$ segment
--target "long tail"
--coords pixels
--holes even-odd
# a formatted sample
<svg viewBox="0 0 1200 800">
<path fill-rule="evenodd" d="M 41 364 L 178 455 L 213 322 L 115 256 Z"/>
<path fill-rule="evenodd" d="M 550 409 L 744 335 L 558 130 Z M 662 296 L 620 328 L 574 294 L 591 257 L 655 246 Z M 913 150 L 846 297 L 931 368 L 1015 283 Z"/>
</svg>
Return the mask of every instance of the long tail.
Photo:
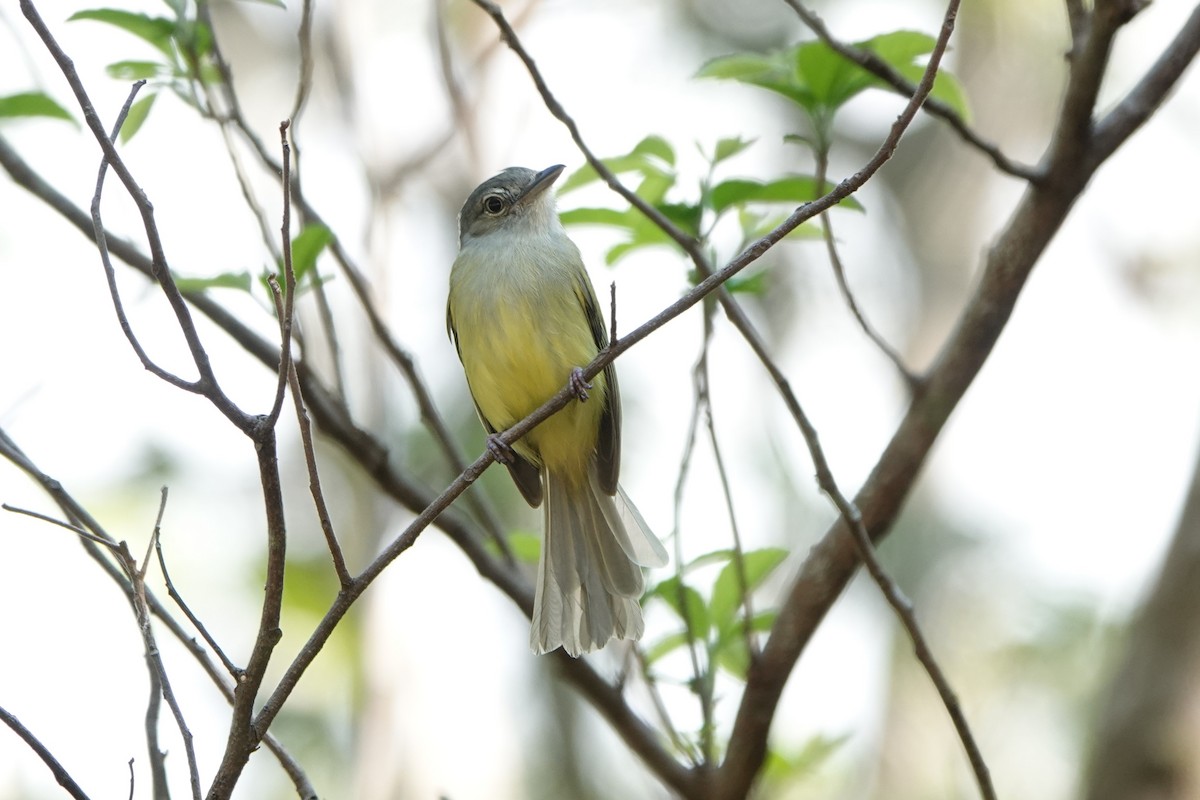
<svg viewBox="0 0 1200 800">
<path fill-rule="evenodd" d="M 644 630 L 639 600 L 645 587 L 641 566 L 664 566 L 667 562 L 667 553 L 622 490 L 610 497 L 600 486 L 593 463 L 585 485 L 574 484 L 548 472 L 543 474 L 545 489 L 545 536 L 538 572 L 530 645 L 534 653 L 542 654 L 561 646 L 572 656 L 599 649 L 612 639 L 638 639 Z"/>
</svg>

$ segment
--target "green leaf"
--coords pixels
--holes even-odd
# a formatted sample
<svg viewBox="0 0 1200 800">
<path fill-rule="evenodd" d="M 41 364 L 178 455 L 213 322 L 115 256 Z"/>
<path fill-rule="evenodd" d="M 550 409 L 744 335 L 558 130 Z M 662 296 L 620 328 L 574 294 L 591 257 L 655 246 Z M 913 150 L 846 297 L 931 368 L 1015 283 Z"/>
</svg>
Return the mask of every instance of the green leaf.
<svg viewBox="0 0 1200 800">
<path fill-rule="evenodd" d="M 119 138 L 122 144 L 127 143 L 140 129 L 146 120 L 157 97 L 157 93 L 151 93 L 135 102 L 131 107 L 119 134 Z M 246 273 L 248 279 L 250 274 Z"/>
<path fill-rule="evenodd" d="M 31 117 L 44 117 L 66 120 L 79 125 L 71 113 L 47 95 L 41 92 L 26 92 L 0 97 L 0 118 Z"/>
<path fill-rule="evenodd" d="M 766 183 L 752 179 L 730 179 L 713 186 L 709 193 L 708 201 L 715 212 L 720 213 L 732 206 L 740 206 L 750 202 L 787 203 L 797 205 L 814 200 L 821 195 L 817 192 L 817 181 L 813 176 L 799 175 L 792 175 Z M 848 197 L 838 204 L 856 210 L 863 210 L 861 204 L 852 197 Z"/>
<path fill-rule="evenodd" d="M 565 225 L 575 225 L 584 224 L 603 225 L 627 229 L 635 228 L 635 221 L 629 212 L 605 208 L 578 208 L 560 212 L 560 221 Z"/>
<path fill-rule="evenodd" d="M 742 53 L 713 59 L 701 68 L 696 77 L 734 80 L 774 91 L 804 107 L 811 105 L 811 97 L 806 87 L 795 73 L 787 52 L 764 55 Z"/>
<path fill-rule="evenodd" d="M 304 278 L 314 270 L 318 257 L 322 251 L 334 238 L 332 232 L 324 226 L 314 224 L 306 226 L 291 242 L 293 269 L 297 285 L 300 285 Z"/>
<path fill-rule="evenodd" d="M 163 53 L 169 58 L 173 58 L 174 54 L 172 39 L 176 32 L 176 24 L 173 20 L 115 9 L 106 8 L 80 11 L 72 15 L 68 20 L 92 20 L 112 25 L 128 32 L 147 42 Z"/>
<path fill-rule="evenodd" d="M 936 45 L 936 37 L 918 31 L 900 30 L 881 34 L 855 44 L 857 48 L 871 51 L 880 58 L 894 67 L 898 67 L 910 64 L 918 57 L 931 53 Z"/>
<path fill-rule="evenodd" d="M 733 554 L 733 549 L 725 548 L 697 556 L 683 567 L 683 572 L 686 573 L 698 568 L 724 562 L 731 558 Z"/>
<path fill-rule="evenodd" d="M 738 154 L 746 149 L 756 141 L 755 139 L 743 139 L 740 137 L 720 138 L 716 144 L 714 153 L 711 162 L 714 166 L 719 163 Z"/>
<path fill-rule="evenodd" d="M 727 281 L 725 285 L 732 294 L 741 293 L 755 295 L 764 295 L 768 287 L 766 269 L 746 277 L 736 276 Z"/>
<path fill-rule="evenodd" d="M 216 288 L 229 288 L 249 292 L 252 285 L 252 278 L 249 272 L 226 272 L 212 277 L 202 278 L 192 278 L 175 276 L 175 283 L 181 292 L 198 292 Z"/>
<path fill-rule="evenodd" d="M 701 205 L 677 203 L 661 203 L 655 207 L 670 221 L 685 232 L 698 237 L 703 211 Z"/>
<path fill-rule="evenodd" d="M 106 67 L 106 71 L 113 79 L 128 81 L 147 80 L 170 74 L 171 68 L 167 65 L 158 62 L 148 61 L 128 60 L 112 63 Z"/>
<path fill-rule="evenodd" d="M 686 631 L 679 631 L 666 636 L 645 648 L 646 665 L 650 666 L 673 651 L 687 645 L 688 637 Z"/>
<path fill-rule="evenodd" d="M 804 743 L 800 749 L 790 754 L 784 754 L 774 750 L 770 750 L 763 769 L 763 778 L 769 785 L 774 786 L 780 781 L 792 781 L 805 778 L 811 774 L 842 747 L 851 738 L 849 734 L 830 736 L 818 734 Z"/>
<path fill-rule="evenodd" d="M 836 111 L 856 95 L 869 88 L 893 89 L 888 84 L 818 40 L 799 44 L 785 51 L 765 55 L 751 54 L 735 54 L 710 61 L 698 73 L 698 77 L 734 80 L 769 90 L 787 97 L 806 111 L 812 124 L 814 145 L 821 149 L 829 144 L 829 130 Z M 932 51 L 936 40 L 927 34 L 903 30 L 886 33 L 854 44 L 856 48 L 869 51 L 911 81 L 918 81 L 925 67 L 918 61 Z M 952 75 L 942 70 L 935 82 L 933 96 L 949 105 L 965 117 L 968 109 L 962 87 Z"/>
<path fill-rule="evenodd" d="M 666 140 L 659 136 L 651 135 L 641 140 L 628 154 L 601 159 L 607 168 L 616 175 L 638 172 L 645 178 L 655 177 L 668 180 L 667 189 L 674 181 L 673 167 L 675 158 L 674 150 Z M 600 179 L 592 165 L 586 164 L 559 183 L 558 195 L 562 195 Z M 656 202 L 661 197 L 652 199 L 638 191 L 639 195 Z"/>
<path fill-rule="evenodd" d="M 744 627 L 740 624 L 719 637 L 717 643 L 710 652 L 713 663 L 735 677 L 745 681 L 749 667 L 749 657 Z M 751 621 L 751 630 L 755 632 L 764 632 L 769 631 L 778 615 L 776 611 L 770 610 L 755 614 Z"/>
<path fill-rule="evenodd" d="M 968 106 L 964 89 L 956 77 L 944 70 L 938 70 L 930 96 L 945 103 L 966 121 L 970 122 L 970 110 Z M 899 68 L 898 72 L 915 84 L 919 83 L 923 76 L 925 69 L 924 65 L 913 65 Z"/>
<path fill-rule="evenodd" d="M 762 582 L 787 556 L 788 551 L 781 548 L 766 548 L 743 553 L 740 567 L 737 560 L 732 558 L 720 572 L 713 586 L 710 609 L 712 623 L 719 631 L 726 632 L 733 627 L 738 608 L 742 605 L 747 595 L 755 590 Z M 743 568 L 745 573 L 744 593 L 740 572 Z"/>
<path fill-rule="evenodd" d="M 701 639 L 707 637 L 710 626 L 710 618 L 708 608 L 698 591 L 688 585 L 680 583 L 678 577 L 673 576 L 657 584 L 648 594 L 663 599 L 684 623 L 687 629 L 691 630 L 694 638 Z"/>
<path fill-rule="evenodd" d="M 932 52 L 936 45 L 936 38 L 927 34 L 915 31 L 901 30 L 880 35 L 856 44 L 861 48 L 872 52 L 895 69 L 900 74 L 915 85 L 922 79 L 926 66 L 922 57 Z M 965 119 L 970 119 L 964 90 L 956 78 L 943 67 L 936 77 L 931 95 L 949 106 Z M 891 90 L 882 80 L 872 78 L 872 85 Z"/>
<path fill-rule="evenodd" d="M 670 166 L 675 166 L 675 155 L 674 150 L 667 140 L 660 136 L 651 134 L 647 136 L 636 145 L 631 152 L 631 155 L 643 155 L 656 157 Z"/>
<path fill-rule="evenodd" d="M 811 111 L 830 116 L 841 106 L 861 91 L 869 87 L 874 79 L 871 75 L 818 40 L 801 45 L 793 50 L 796 72 L 807 85 L 811 100 L 806 107 Z"/>
</svg>

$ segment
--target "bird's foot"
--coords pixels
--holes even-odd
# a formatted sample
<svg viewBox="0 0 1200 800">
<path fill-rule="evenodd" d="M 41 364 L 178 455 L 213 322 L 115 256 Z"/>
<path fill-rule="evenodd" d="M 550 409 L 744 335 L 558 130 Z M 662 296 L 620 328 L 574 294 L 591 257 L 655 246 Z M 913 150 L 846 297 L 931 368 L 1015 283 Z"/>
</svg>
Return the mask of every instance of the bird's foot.
<svg viewBox="0 0 1200 800">
<path fill-rule="evenodd" d="M 515 454 L 511 446 L 500 439 L 499 435 L 493 433 L 486 436 L 486 446 L 497 462 L 506 466 L 515 462 Z"/>
<path fill-rule="evenodd" d="M 583 370 L 579 367 L 574 367 L 571 372 L 569 379 L 569 385 L 571 390 L 575 396 L 580 402 L 586 402 L 589 398 L 589 391 L 593 385 L 584 379 Z"/>
</svg>

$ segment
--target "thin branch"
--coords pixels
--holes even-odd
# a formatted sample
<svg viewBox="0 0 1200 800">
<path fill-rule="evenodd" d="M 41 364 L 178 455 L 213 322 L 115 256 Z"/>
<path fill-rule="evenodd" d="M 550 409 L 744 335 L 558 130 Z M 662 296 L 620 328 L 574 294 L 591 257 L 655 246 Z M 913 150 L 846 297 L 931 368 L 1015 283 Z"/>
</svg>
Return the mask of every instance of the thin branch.
<svg viewBox="0 0 1200 800">
<path fill-rule="evenodd" d="M 1058 130 L 1043 162 L 1046 179 L 1030 187 L 988 254 L 978 286 L 925 378 L 923 389 L 915 398 L 868 479 L 853 501 L 869 534 L 876 541 L 886 535 L 938 435 L 994 346 L 1034 265 L 1066 217 L 1096 166 L 1088 146 L 1085 99 L 1094 100 L 1115 26 L 1112 21 L 1093 25 L 1090 39 L 1072 70 Z M 840 519 L 813 548 L 794 581 L 756 669 L 750 675 L 734 725 L 725 767 L 730 769 L 719 797 L 741 797 L 765 754 L 767 733 L 786 680 L 813 633 L 860 563 L 854 537 L 844 519 Z"/>
<path fill-rule="evenodd" d="M 327 248 L 346 278 L 367 317 L 373 333 L 391 360 L 405 378 L 416 400 L 422 422 L 430 432 L 453 470 L 462 473 L 467 463 L 437 408 L 412 355 L 396 341 L 371 300 L 371 290 L 365 277 L 335 236 Z M 217 119 L 223 125 L 230 124 L 240 133 L 262 166 L 274 175 L 282 175 L 284 166 L 275 159 L 245 119 L 233 85 L 232 72 L 214 37 L 212 49 L 213 59 L 221 75 L 228 112 L 226 117 Z M 488 534 L 495 542 L 509 566 L 516 563 L 495 514 L 475 492 L 467 498 Z M 320 225 L 332 231 L 318 212 L 305 198 L 297 176 L 292 176 L 290 193 L 292 201 L 301 213 L 304 223 Z M 335 335 L 332 325 L 327 324 L 334 364 L 335 388 L 334 394 L 340 415 L 348 417 Z M 262 359 L 262 348 L 246 345 L 257 338 L 233 319 L 221 323 L 226 329 L 239 328 L 235 338 Z M 227 317 L 223 309 L 208 302 L 196 301 L 197 295 L 188 295 L 189 299 L 210 316 Z M 306 395 L 314 396 L 315 378 L 309 379 L 307 370 L 302 365 L 299 370 Z M 201 4 L 200 14 L 207 14 L 207 5 Z M 0 139 L 0 160 L 4 156 Z M 271 240 L 271 252 L 278 251 Z"/>
<path fill-rule="evenodd" d="M 205 388 L 200 381 L 188 381 L 169 372 L 156 364 L 144 350 L 134 332 L 126 314 L 117 286 L 115 270 L 110 259 L 100 210 L 103 187 L 109 164 L 107 158 L 102 158 L 98 172 L 91 207 L 92 220 L 96 235 L 97 248 L 105 271 L 113 306 L 123 333 L 145 369 L 169 384 L 193 393 L 202 393 Z M 139 80 L 133 84 L 125 102 L 120 111 L 109 138 L 115 142 L 139 89 L 146 84 L 146 80 Z"/>
<path fill-rule="evenodd" d="M 822 233 L 829 259 L 840 291 L 860 327 L 882 353 L 890 360 L 901 376 L 911 393 L 919 390 L 920 378 L 907 368 L 900 355 L 867 320 L 849 286 L 844 267 L 837 248 L 835 235 L 832 230 L 832 214 L 827 211 L 821 215 Z M 828 148 L 818 147 L 816 151 L 816 181 L 819 191 L 825 191 L 829 160 Z"/>
<path fill-rule="evenodd" d="M 312 46 L 313 14 L 315 3 L 311 0 L 303 0 L 301 11 L 301 23 L 297 33 L 300 55 L 300 66 L 293 106 L 289 117 L 293 124 L 297 123 L 305 107 L 311 91 L 314 68 L 313 50 Z"/>
<path fill-rule="evenodd" d="M 15 511 L 79 533 L 84 533 L 85 541 L 105 544 L 115 556 L 123 574 L 130 583 L 131 590 L 127 595 L 133 607 L 145 648 L 147 663 L 152 674 L 151 683 L 159 688 L 172 711 L 183 739 L 192 783 L 194 800 L 199 800 L 200 795 L 198 771 L 192 740 L 192 735 L 185 722 L 157 647 L 150 621 L 151 612 L 147 600 L 144 580 L 145 566 L 140 569 L 124 541 L 113 544 L 105 535 L 85 532 L 77 526 L 59 521 L 45 515 L 5 506 L 7 510 Z M 166 492 L 164 488 L 155 530 L 156 537 L 166 500 Z M 156 749 L 156 736 L 151 738 L 152 754 Z M 148 725 L 153 707 L 147 711 Z M 5 437 L 3 443 L 6 450 L 9 440 Z M 145 565 L 148 565 L 150 553 L 148 549 Z"/>
<path fill-rule="evenodd" d="M 160 747 L 158 729 L 164 690 L 158 671 L 150 664 L 148 658 L 150 685 L 150 689 L 144 721 L 145 733 L 151 772 L 151 784 L 153 797 L 157 800 L 170 800 L 170 796 L 166 767 L 166 751 Z M 162 519 L 165 512 L 168 487 L 162 486 L 160 505 L 151 538 L 151 546 L 161 552 L 158 544 L 160 536 Z M 137 575 L 142 589 L 141 596 L 145 606 L 145 586 L 144 581 L 148 566 L 149 552 Z M 131 757 L 130 762 L 130 786 L 131 798 L 134 789 L 133 762 Z"/>
<path fill-rule="evenodd" d="M 1174 38 L 1139 82 L 1117 105 L 1095 124 L 1092 139 L 1092 157 L 1096 166 L 1107 158 L 1157 111 L 1200 51 L 1200 4 L 1198 4 Z"/>
<path fill-rule="evenodd" d="M 160 746 L 158 729 L 162 703 L 162 688 L 157 672 L 153 669 L 149 669 L 150 687 L 144 719 L 144 727 L 151 773 L 151 789 L 154 800 L 170 800 L 166 767 L 166 752 Z M 132 759 L 130 759 L 131 783 L 131 799 L 133 795 L 133 786 Z"/>
<path fill-rule="evenodd" d="M 892 66 L 872 52 L 849 45 L 834 37 L 822 20 L 797 0 L 784 0 L 823 43 L 843 57 L 882 80 L 898 93 L 909 98 L 916 92 L 917 86 L 896 71 Z M 1041 179 L 1041 174 L 1036 167 L 1029 166 L 1010 159 L 995 145 L 985 140 L 969 127 L 956 110 L 937 98 L 927 97 L 922 106 L 928 113 L 943 120 L 966 142 L 987 156 L 1000 171 L 1034 184 Z"/>
<path fill-rule="evenodd" d="M 707 363 L 713 330 L 712 320 L 714 304 L 705 303 L 702 316 L 703 329 L 699 355 L 692 369 L 693 403 L 674 492 L 674 527 L 673 531 L 675 575 L 677 583 L 678 599 L 694 684 L 692 690 L 698 700 L 701 716 L 700 743 L 700 764 L 707 769 L 715 765 L 714 731 L 714 705 L 712 673 L 714 669 L 706 651 L 703 664 L 701 658 L 701 644 L 697 638 L 697 621 L 693 619 L 685 591 L 682 525 L 682 510 L 684 489 L 698 438 L 700 421 L 708 401 Z"/>
<path fill-rule="evenodd" d="M 343 553 L 335 532 L 321 486 L 314 445 L 310 420 L 304 404 L 299 380 L 293 363 L 289 365 L 289 384 L 293 397 L 309 479 L 310 490 L 321 527 L 327 543 L 339 582 L 340 587 L 345 588 L 353 579 L 348 570 Z M 278 313 L 282 319 L 284 312 L 280 289 L 274 276 L 270 276 L 268 280 Z"/>
<path fill-rule="evenodd" d="M 432 0 L 439 68 L 443 86 L 451 107 L 453 130 L 462 135 L 470 168 L 474 171 L 479 163 L 479 153 L 473 111 L 454 72 L 449 42 L 447 37 L 445 0 Z"/>
<path fill-rule="evenodd" d="M 0 427 L 0 454 L 37 483 L 71 520 L 75 520 L 70 529 L 86 527 L 96 534 L 81 538 L 85 551 L 115 583 L 132 605 L 135 601 L 134 591 L 127 573 L 104 554 L 120 547 L 103 529 L 95 518 L 65 490 L 61 483 L 38 468 L 4 430 Z M 151 591 L 145 590 L 145 599 L 151 611 L 195 660 L 226 700 L 232 704 L 234 693 L 221 670 Z M 292 781 L 300 798 L 304 800 L 317 800 L 317 794 L 306 774 L 295 759 L 272 734 L 267 733 L 262 740 Z M 90 229 L 86 215 L 79 209 L 68 206 L 72 211 L 67 215 L 85 235 Z M 0 162 L 12 153 L 6 153 L 4 142 L 0 138 Z M 189 618 L 204 632 L 203 626 L 189 613 Z M 107 549 L 101 551 L 96 540 Z M 160 566 L 164 563 L 159 549 Z M 53 518 L 45 518 L 50 522 L 58 524 Z M 60 210 L 67 207 L 53 205 Z M 160 535 L 155 546 L 162 540 Z"/>
<path fill-rule="evenodd" d="M 0 719 L 37 754 L 50 770 L 58 783 L 72 797 L 76 800 L 88 800 L 88 796 L 43 743 L 26 727 L 21 723 L 19 719 L 4 708 L 0 706 Z"/>
<path fill-rule="evenodd" d="M 31 0 L 20 0 L 21 10 L 59 67 L 71 88 L 87 125 L 103 152 L 105 160 L 118 175 L 139 212 L 151 255 L 154 277 L 168 300 L 200 376 L 198 383 L 204 387 L 204 396 L 243 432 L 249 432 L 254 424 L 253 418 L 243 412 L 221 391 L 187 305 L 171 274 L 154 217 L 153 206 L 128 169 L 105 130 L 72 62 L 54 38 Z M 101 233 L 97 231 L 93 235 L 98 239 Z"/>
<path fill-rule="evenodd" d="M 283 205 L 281 227 L 281 248 L 284 271 L 284 295 L 282 303 L 276 302 L 281 338 L 281 356 L 277 374 L 277 385 L 274 401 L 264 425 L 273 428 L 280 414 L 292 364 L 292 339 L 295 291 L 295 274 L 293 266 L 290 233 L 291 218 L 290 169 L 290 149 L 287 136 L 288 122 L 284 121 L 279 125 L 283 170 Z M 273 290 L 278 291 L 278 283 L 272 283 Z"/>
<path fill-rule="evenodd" d="M 745 554 L 733 502 L 732 490 L 716 431 L 712 409 L 711 394 L 706 399 L 705 423 L 729 520 L 732 543 L 732 558 L 738 582 L 738 589 L 743 611 L 743 632 L 749 660 L 752 662 L 757 658 L 759 649 L 753 629 L 753 607 L 745 560 Z M 706 374 L 705 382 L 707 387 L 708 379 Z M 707 373 L 707 357 L 705 360 Z"/>
<path fill-rule="evenodd" d="M 193 800 L 200 800 L 201 794 L 198 767 L 194 746 L 193 735 L 187 725 L 180 705 L 174 691 L 157 645 L 151 622 L 151 611 L 148 603 L 145 582 L 145 569 L 148 565 L 151 552 L 148 548 L 143 568 L 139 569 L 135 563 L 130 563 L 126 566 L 132 573 L 134 608 L 144 645 L 147 662 L 157 682 L 163 697 L 172 713 L 184 744 Z M 159 534 L 167 500 L 167 488 L 163 487 L 157 518 L 151 538 L 151 548 Z M 155 743 L 151 755 L 152 760 L 157 747 Z M 132 561 L 126 554 L 124 560 Z"/>
<path fill-rule="evenodd" d="M 0 505 L 3 510 L 27 516 L 56 525 L 70 531 L 80 537 L 108 548 L 115 553 L 119 552 L 119 547 L 115 542 L 92 533 L 77 525 L 59 520 L 44 514 L 34 511 L 17 507 L 5 503 Z"/>
<path fill-rule="evenodd" d="M 251 754 L 257 747 L 267 727 L 256 723 L 254 713 L 259 691 L 265 678 L 272 654 L 282 635 L 280 624 L 286 562 L 286 526 L 279 470 L 276 434 L 274 428 L 263 425 L 256 434 L 255 445 L 266 520 L 267 560 L 263 601 L 255 641 L 240 681 L 235 688 L 229 734 L 224 754 L 207 796 L 211 800 L 225 800 L 229 798 Z"/>
<path fill-rule="evenodd" d="M 155 537 L 154 542 L 159 566 L 169 597 L 173 600 L 192 625 L 200 634 L 209 647 L 216 655 L 235 682 L 239 680 L 243 670 L 231 661 L 202 622 L 193 612 L 175 586 L 169 575 L 162 546 L 162 535 Z"/>
</svg>

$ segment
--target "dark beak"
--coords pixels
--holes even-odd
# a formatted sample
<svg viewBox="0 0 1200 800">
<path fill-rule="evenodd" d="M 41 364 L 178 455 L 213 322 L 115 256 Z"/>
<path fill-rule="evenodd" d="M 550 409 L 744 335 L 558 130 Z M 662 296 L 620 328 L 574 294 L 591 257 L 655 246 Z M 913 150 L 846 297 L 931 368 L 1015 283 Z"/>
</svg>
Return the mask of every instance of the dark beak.
<svg viewBox="0 0 1200 800">
<path fill-rule="evenodd" d="M 534 200 L 550 187 L 565 169 L 564 165 L 558 164 L 546 168 L 536 174 L 531 182 L 522 192 L 517 202 L 524 204 Z"/>
</svg>

